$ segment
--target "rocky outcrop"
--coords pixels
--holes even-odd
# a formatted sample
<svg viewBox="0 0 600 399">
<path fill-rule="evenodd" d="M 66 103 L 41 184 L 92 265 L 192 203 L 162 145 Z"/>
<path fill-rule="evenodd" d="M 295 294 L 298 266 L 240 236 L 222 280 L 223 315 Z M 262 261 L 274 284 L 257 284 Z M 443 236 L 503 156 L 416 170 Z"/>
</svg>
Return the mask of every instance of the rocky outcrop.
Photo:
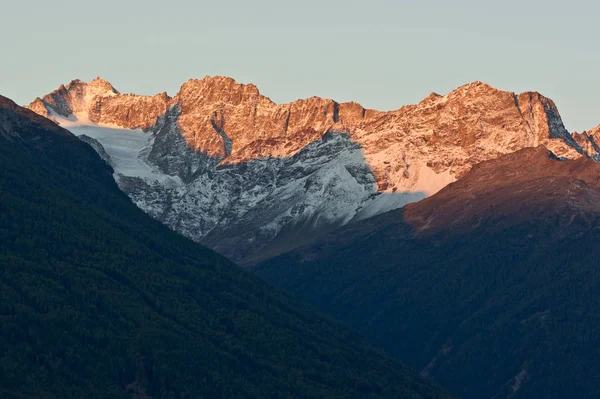
<svg viewBox="0 0 600 399">
<path fill-rule="evenodd" d="M 121 94 L 101 78 L 88 83 L 75 81 L 32 103 L 29 108 L 62 124 L 80 123 L 148 131 L 149 143 L 139 155 L 150 167 L 165 175 L 181 179 L 175 187 L 172 178 L 156 181 L 125 175 L 120 179 L 121 185 L 137 204 L 158 219 L 191 238 L 203 242 L 238 261 L 254 260 L 258 253 L 271 254 L 288 249 L 335 227 L 392 209 L 435 193 L 470 170 L 473 165 L 523 148 L 544 145 L 560 157 L 576 158 L 591 151 L 591 147 L 567 133 L 554 102 L 538 93 L 531 92 L 519 94 L 498 90 L 482 82 L 475 82 L 461 87 L 446 95 L 432 94 L 419 103 L 388 112 L 369 110 L 356 103 L 343 103 L 315 97 L 279 105 L 261 94 L 255 86 L 242 84 L 223 76 L 186 81 L 172 99 L 165 93 L 151 97 Z"/>
<path fill-rule="evenodd" d="M 91 146 L 105 163 L 114 168 L 115 166 L 110 157 L 110 156 L 99 141 L 95 139 L 84 134 L 82 134 L 77 137 L 81 140 Z"/>
<path fill-rule="evenodd" d="M 170 99 L 165 92 L 154 96 L 120 95 L 119 96 L 97 97 L 91 106 L 88 110 L 89 119 L 94 123 L 115 125 L 131 129 L 135 129 L 139 128 L 146 131 L 155 125 L 158 117 L 165 114 L 168 108 Z"/>
<path fill-rule="evenodd" d="M 588 131 L 585 131 L 581 133 L 574 132 L 572 135 L 573 139 L 578 143 L 585 153 L 597 161 L 600 161 L 600 125 Z"/>
</svg>

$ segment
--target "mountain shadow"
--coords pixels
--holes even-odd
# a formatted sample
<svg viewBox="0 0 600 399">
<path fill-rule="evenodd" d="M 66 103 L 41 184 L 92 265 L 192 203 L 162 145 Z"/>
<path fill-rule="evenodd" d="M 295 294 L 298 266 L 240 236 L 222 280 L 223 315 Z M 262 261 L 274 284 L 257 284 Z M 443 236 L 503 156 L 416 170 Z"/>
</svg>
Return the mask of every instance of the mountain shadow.
<svg viewBox="0 0 600 399">
<path fill-rule="evenodd" d="M 226 158 L 213 157 L 204 152 L 191 149 L 174 122 L 179 112 L 175 107 L 159 118 L 156 129 L 151 132 L 147 147 L 134 151 L 124 151 L 121 143 L 130 141 L 134 134 L 126 131 L 87 126 L 71 129 L 92 145 L 108 162 L 114 165 L 119 185 L 141 209 L 173 229 L 211 248 L 239 264 L 250 265 L 296 248 L 343 225 L 394 209 L 426 197 L 426 193 L 419 190 L 389 193 L 379 191 L 375 175 L 365 158 L 363 148 L 345 132 L 329 131 L 291 156 L 273 157 L 262 157 L 239 163 L 228 163 Z M 136 162 L 143 162 L 148 169 L 152 168 L 157 172 L 149 177 L 134 176 L 136 169 L 129 166 Z M 90 141 L 88 135 L 96 136 L 96 141 Z M 419 173 L 416 168 L 409 173 Z"/>
</svg>

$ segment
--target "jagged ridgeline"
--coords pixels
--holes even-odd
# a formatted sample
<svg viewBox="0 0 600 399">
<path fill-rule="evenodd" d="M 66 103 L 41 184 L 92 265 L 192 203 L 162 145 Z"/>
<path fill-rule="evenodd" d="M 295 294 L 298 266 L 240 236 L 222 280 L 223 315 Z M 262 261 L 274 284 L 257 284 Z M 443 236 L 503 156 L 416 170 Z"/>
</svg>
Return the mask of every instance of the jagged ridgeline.
<svg viewBox="0 0 600 399">
<path fill-rule="evenodd" d="M 236 266 L 218 254 L 171 231 L 138 209 L 113 181 L 113 171 L 92 148 L 52 122 L 0 96 L 0 397 L 13 399 L 36 398 L 263 398 L 267 397 L 444 398 L 449 395 L 406 368 L 367 346 L 359 337 Z"/>
<path fill-rule="evenodd" d="M 524 148 L 545 145 L 560 157 L 576 158 L 585 153 L 596 157 L 595 132 L 571 136 L 564 127 L 555 104 L 548 98 L 533 92 L 517 94 L 496 89 L 478 81 L 461 87 L 446 95 L 432 94 L 419 103 L 388 112 L 366 109 L 356 103 L 342 103 L 316 97 L 285 104 L 276 104 L 261 94 L 254 85 L 244 85 L 222 76 L 187 81 L 173 98 L 167 95 L 145 96 L 120 94 L 109 82 L 98 79 L 88 83 L 77 80 L 33 102 L 29 109 L 53 119 L 76 134 L 89 136 L 97 141 L 94 147 L 107 153 L 115 169 L 117 182 L 139 207 L 173 229 L 243 264 L 251 264 L 292 249 L 340 226 L 398 208 L 431 195 L 463 175 L 476 163 Z"/>
</svg>

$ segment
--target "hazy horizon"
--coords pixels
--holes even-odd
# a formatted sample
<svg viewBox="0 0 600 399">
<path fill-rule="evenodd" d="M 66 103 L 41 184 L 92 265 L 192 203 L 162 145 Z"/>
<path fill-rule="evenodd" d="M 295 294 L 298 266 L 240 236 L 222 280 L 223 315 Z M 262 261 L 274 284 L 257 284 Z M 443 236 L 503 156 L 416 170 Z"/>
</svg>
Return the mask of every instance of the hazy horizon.
<svg viewBox="0 0 600 399">
<path fill-rule="evenodd" d="M 367 108 L 390 110 L 418 102 L 432 92 L 445 94 L 462 85 L 479 80 L 502 90 L 518 92 L 537 91 L 555 101 L 568 131 L 581 131 L 600 125 L 600 84 L 593 69 L 600 57 L 594 50 L 600 35 L 594 28 L 600 6 L 590 1 L 559 2 L 534 0 L 526 4 L 512 0 L 496 4 L 484 4 L 471 0 L 450 2 L 432 1 L 376 1 L 368 4 L 356 1 L 330 1 L 326 4 L 313 0 L 287 5 L 271 0 L 249 3 L 233 0 L 218 2 L 173 1 L 167 6 L 159 1 L 131 2 L 109 0 L 100 5 L 67 0 L 58 5 L 35 0 L 26 4 L 12 3 L 7 5 L 6 14 L 11 16 L 0 28 L 3 37 L 11 39 L 4 44 L 3 61 L 0 65 L 0 93 L 24 105 L 77 78 L 88 81 L 99 76 L 109 81 L 122 93 L 153 94 L 166 91 L 173 96 L 185 80 L 212 75 L 230 76 L 239 82 L 255 84 L 264 95 L 279 103 L 315 96 L 358 102 Z"/>
</svg>

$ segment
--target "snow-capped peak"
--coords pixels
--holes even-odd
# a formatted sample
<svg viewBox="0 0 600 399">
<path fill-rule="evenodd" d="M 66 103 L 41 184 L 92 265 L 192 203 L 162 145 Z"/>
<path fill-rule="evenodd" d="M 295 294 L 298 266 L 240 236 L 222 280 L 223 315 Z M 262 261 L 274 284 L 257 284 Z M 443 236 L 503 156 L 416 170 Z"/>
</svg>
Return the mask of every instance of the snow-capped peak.
<svg viewBox="0 0 600 399">
<path fill-rule="evenodd" d="M 518 94 L 500 90 L 481 82 L 468 83 L 445 95 L 433 93 L 419 103 L 388 112 L 366 109 L 357 103 L 339 103 L 333 100 L 313 97 L 284 104 L 275 104 L 252 84 L 240 84 L 229 77 L 208 77 L 186 81 L 173 99 L 164 93 L 153 96 L 122 95 L 101 78 L 88 83 L 76 81 L 32 103 L 30 109 L 54 118 L 66 127 L 77 117 L 77 130 L 82 124 L 92 126 L 83 133 L 99 141 L 88 140 L 113 163 L 120 186 L 143 209 L 176 230 L 221 252 L 237 261 L 250 262 L 287 250 L 343 224 L 391 210 L 433 194 L 471 169 L 473 165 L 523 148 L 544 145 L 561 157 L 575 158 L 590 150 L 567 133 L 554 102 L 538 93 L 530 92 Z M 111 127 L 111 131 L 96 130 Z"/>
</svg>

